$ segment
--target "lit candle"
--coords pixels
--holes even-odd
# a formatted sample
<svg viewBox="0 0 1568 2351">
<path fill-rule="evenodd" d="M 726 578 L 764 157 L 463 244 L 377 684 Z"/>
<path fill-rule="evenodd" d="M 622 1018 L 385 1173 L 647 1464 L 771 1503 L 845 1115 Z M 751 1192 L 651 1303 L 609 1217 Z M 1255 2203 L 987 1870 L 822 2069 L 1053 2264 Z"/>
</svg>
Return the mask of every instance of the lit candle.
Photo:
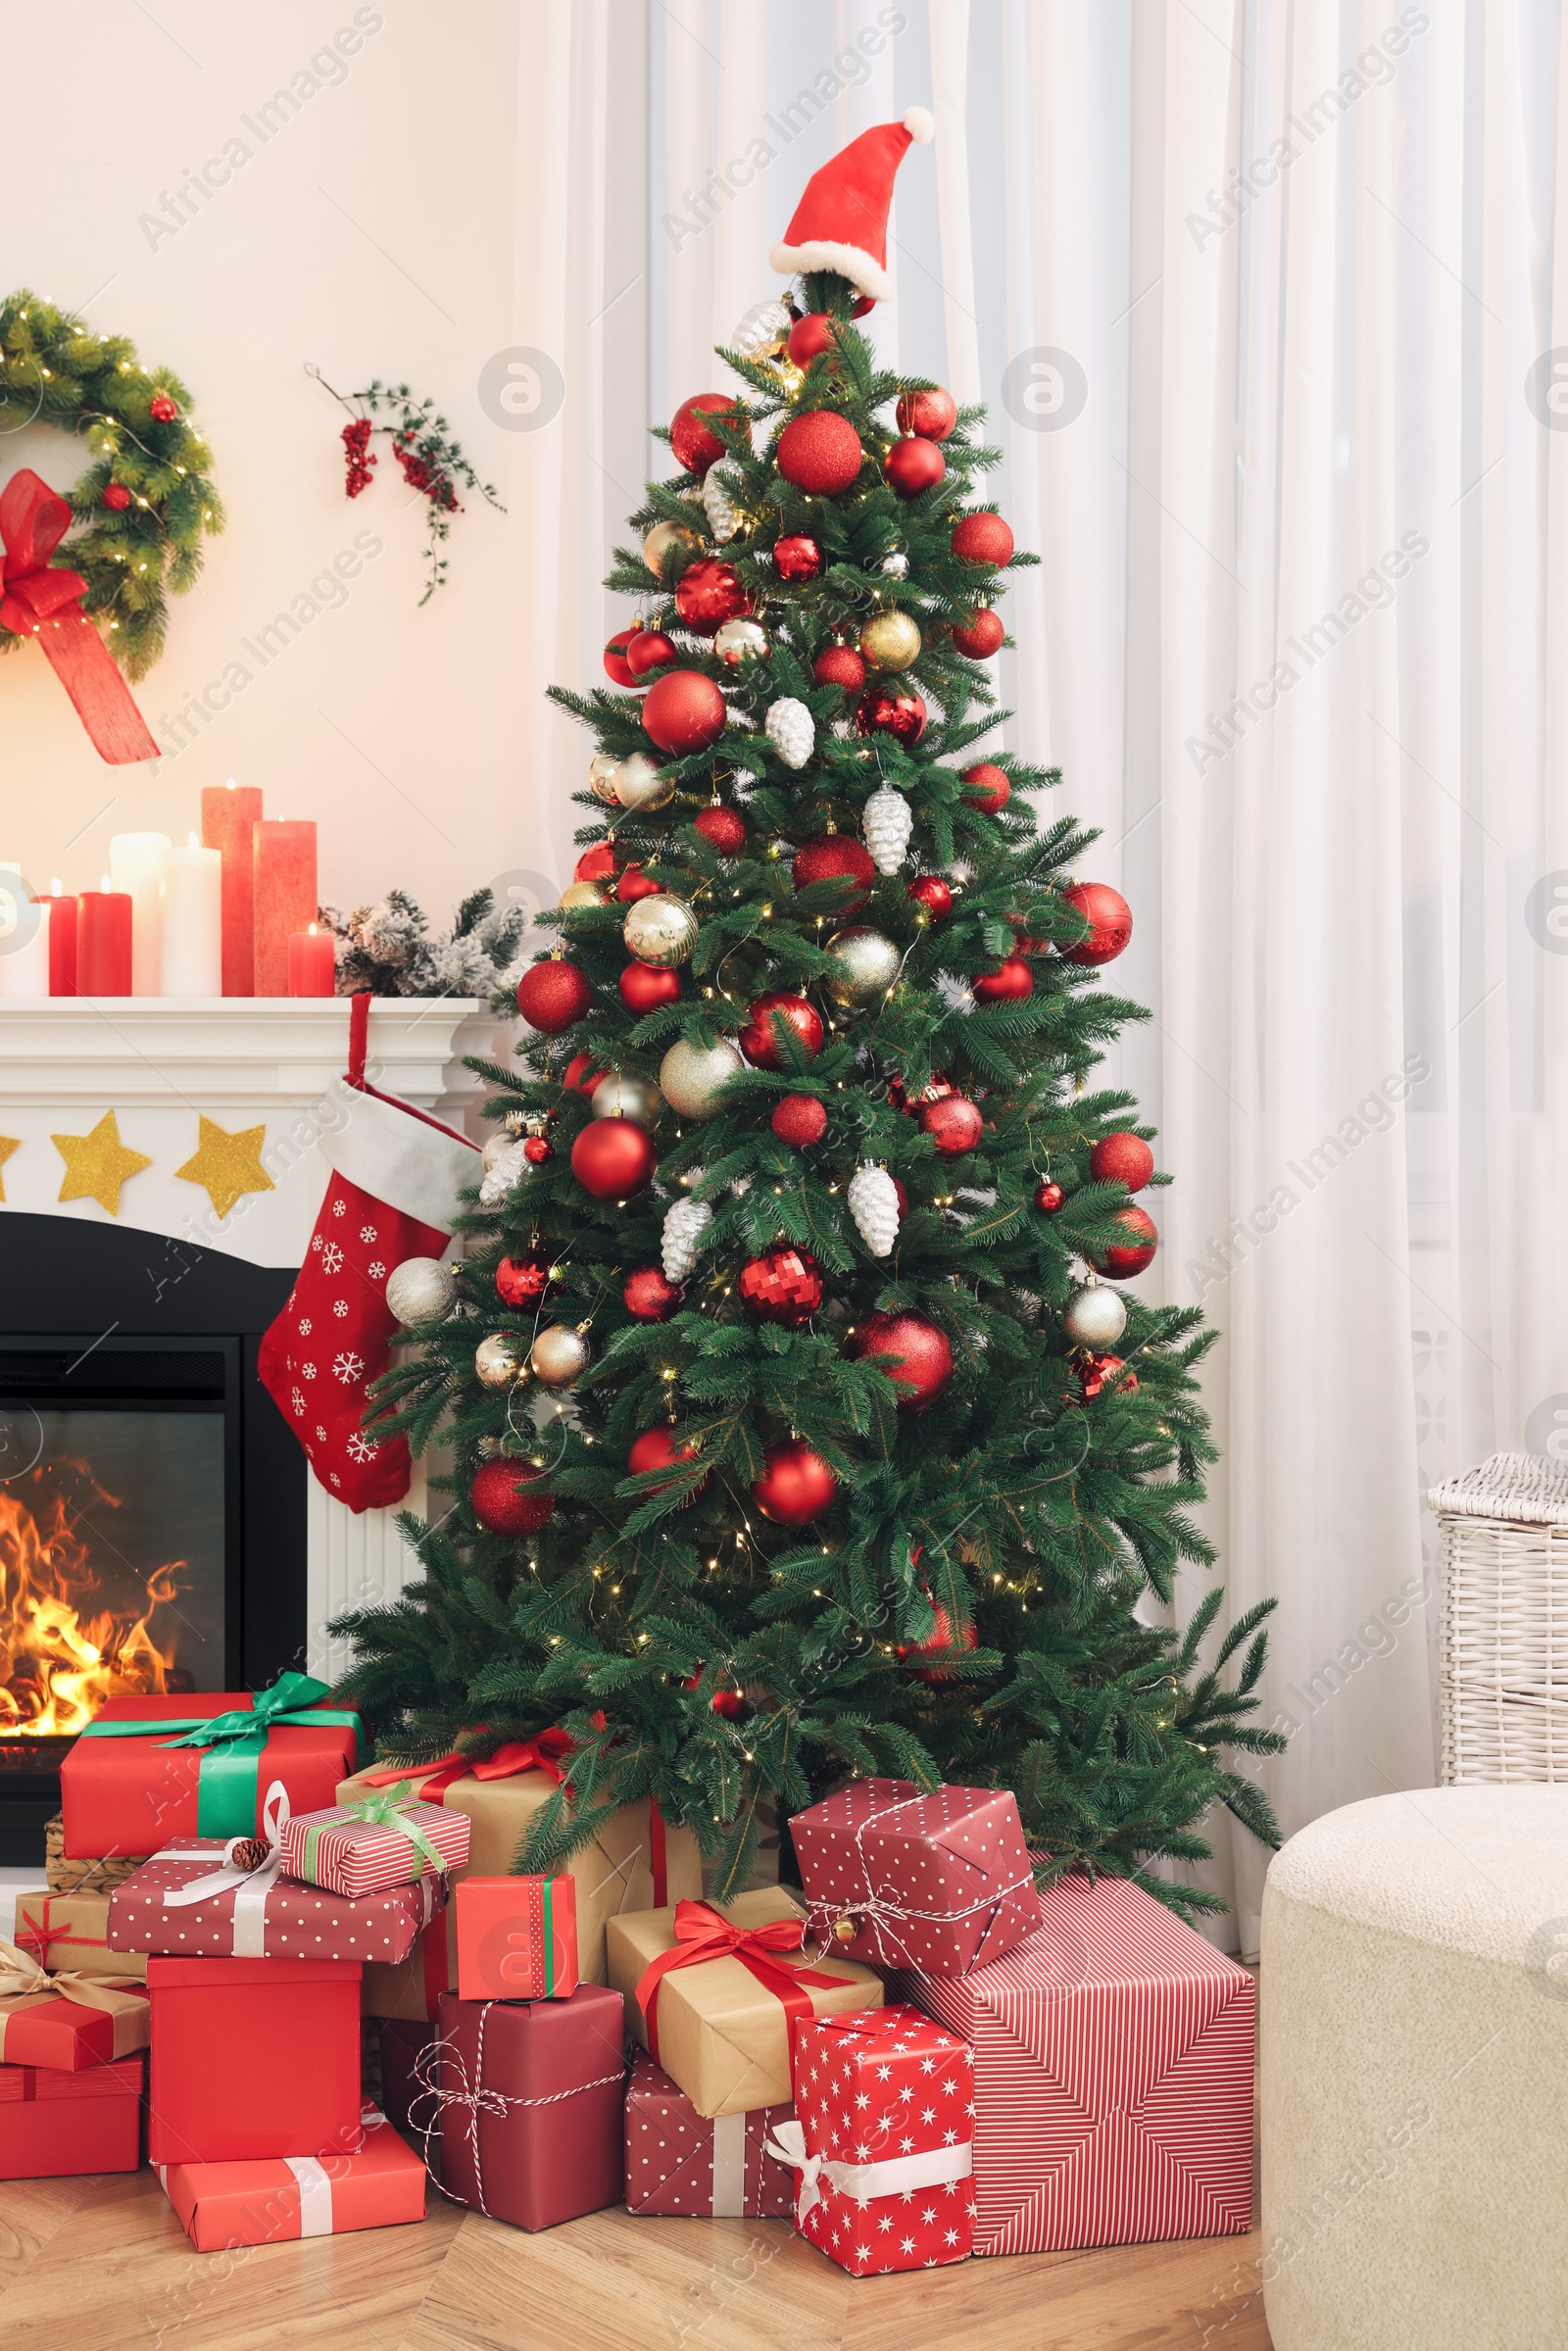
<svg viewBox="0 0 1568 2351">
<path fill-rule="evenodd" d="M 168 835 L 149 832 L 115 835 L 110 840 L 110 868 L 114 892 L 127 894 L 132 902 L 132 957 L 131 994 L 156 997 L 160 989 L 161 870 L 163 855 L 172 847 Z"/>
<path fill-rule="evenodd" d="M 260 997 L 283 997 L 289 993 L 289 941 L 309 927 L 317 916 L 317 827 L 314 820 L 262 820 L 255 823 L 253 834 L 255 886 L 254 893 L 255 993 Z"/>
<path fill-rule="evenodd" d="M 288 941 L 288 993 L 291 998 L 331 997 L 335 992 L 335 941 L 333 935 L 312 923 L 306 931 L 293 934 Z"/>
<path fill-rule="evenodd" d="M 74 894 L 69 900 L 63 896 L 61 880 L 58 876 L 52 879 L 50 887 L 49 972 L 51 997 L 74 997 L 76 992 L 76 956 L 77 904 Z"/>
<path fill-rule="evenodd" d="M 0 863 L 0 999 L 43 998 L 49 994 L 49 907 L 35 900 L 16 863 Z"/>
<path fill-rule="evenodd" d="M 222 864 L 221 895 L 222 995 L 247 997 L 255 993 L 254 953 L 254 867 L 253 829 L 262 816 L 263 796 L 259 788 L 238 788 L 231 779 L 224 787 L 204 787 L 201 797 L 202 844 L 220 853 Z"/>
<path fill-rule="evenodd" d="M 202 847 L 193 831 L 185 848 L 172 847 L 165 852 L 162 863 L 161 993 L 165 997 L 218 997 L 222 991 L 221 899 L 222 861 L 219 849 Z"/>
<path fill-rule="evenodd" d="M 117 997 L 132 995 L 132 901 L 129 894 L 112 891 L 110 877 L 105 875 L 99 893 L 85 892 L 77 898 L 76 989 L 81 996 Z"/>
</svg>

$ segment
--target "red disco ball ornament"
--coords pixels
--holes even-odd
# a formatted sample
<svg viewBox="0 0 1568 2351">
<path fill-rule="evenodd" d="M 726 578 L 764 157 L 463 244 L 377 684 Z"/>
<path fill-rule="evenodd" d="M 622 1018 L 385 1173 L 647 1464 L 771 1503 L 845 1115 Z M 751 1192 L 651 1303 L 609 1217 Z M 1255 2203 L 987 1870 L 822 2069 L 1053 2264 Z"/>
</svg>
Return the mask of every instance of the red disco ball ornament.
<svg viewBox="0 0 1568 2351">
<path fill-rule="evenodd" d="M 1088 937 L 1061 951 L 1063 959 L 1082 965 L 1097 966 L 1115 958 L 1127 948 L 1132 932 L 1132 913 L 1123 896 L 1107 884 L 1091 883 L 1071 885 L 1061 893 L 1063 901 L 1074 907 L 1090 925 Z"/>
<path fill-rule="evenodd" d="M 972 659 L 985 659 L 995 654 L 1004 643 L 1005 632 L 1001 616 L 987 608 L 975 612 L 966 625 L 954 627 L 951 640 L 959 652 Z"/>
<path fill-rule="evenodd" d="M 670 447 L 676 462 L 687 471 L 701 475 L 725 453 L 724 444 L 712 431 L 706 418 L 718 415 L 733 419 L 734 408 L 731 398 L 719 393 L 698 394 L 686 400 L 675 413 L 670 424 Z"/>
<path fill-rule="evenodd" d="M 863 686 L 866 674 L 866 665 L 860 654 L 852 647 L 831 645 L 818 654 L 813 663 L 813 681 L 818 684 L 835 684 L 848 691 L 858 691 Z"/>
<path fill-rule="evenodd" d="M 751 1491 L 758 1507 L 772 1523 L 794 1526 L 810 1522 L 831 1506 L 837 1491 L 837 1479 L 826 1461 L 804 1440 L 794 1439 L 770 1445 L 764 1452 L 763 1476 L 752 1482 Z"/>
<path fill-rule="evenodd" d="M 498 1298 L 509 1307 L 518 1309 L 537 1304 L 551 1294 L 554 1288 L 550 1278 L 550 1258 L 538 1249 L 527 1249 L 503 1258 L 496 1270 L 494 1280 Z"/>
<path fill-rule="evenodd" d="M 675 589 L 676 610 L 683 624 L 696 635 L 712 636 L 725 621 L 752 612 L 753 603 L 733 567 L 717 559 L 707 558 L 690 564 Z"/>
<path fill-rule="evenodd" d="M 803 1325 L 821 1305 L 825 1290 L 820 1268 L 814 1254 L 785 1244 L 744 1263 L 736 1284 L 743 1302 L 756 1319 L 788 1327 Z"/>
<path fill-rule="evenodd" d="M 917 436 L 909 436 L 894 442 L 883 459 L 883 473 L 889 484 L 902 499 L 914 498 L 942 481 L 946 472 L 946 459 L 936 442 Z"/>
<path fill-rule="evenodd" d="M 985 1003 L 1019 1001 L 1032 997 L 1034 985 L 1032 971 L 1027 961 L 1015 956 L 1004 959 L 992 973 L 975 976 L 971 981 L 972 992 L 978 1001 Z"/>
<path fill-rule="evenodd" d="M 657 1166 L 655 1147 L 646 1127 L 627 1118 L 610 1117 L 592 1120 L 581 1130 L 571 1148 L 570 1162 L 573 1175 L 585 1191 L 594 1199 L 621 1200 L 639 1194 L 651 1182 Z"/>
<path fill-rule="evenodd" d="M 795 1148 L 805 1148 L 819 1142 L 827 1130 L 828 1120 L 826 1108 L 817 1098 L 801 1095 L 783 1097 L 774 1107 L 770 1120 L 771 1131 L 781 1141 Z"/>
<path fill-rule="evenodd" d="M 736 1039 L 745 1057 L 755 1066 L 777 1071 L 785 1066 L 775 1027 L 775 1019 L 782 1019 L 802 1051 L 813 1057 L 820 1052 L 825 1032 L 820 1012 L 805 996 L 785 991 L 773 991 L 757 998 L 748 1008 L 748 1022 Z"/>
<path fill-rule="evenodd" d="M 991 762 L 979 762 L 960 772 L 960 779 L 968 788 L 962 796 L 967 804 L 989 814 L 995 814 L 1007 805 L 1011 791 L 1010 779 L 1003 769 Z"/>
<path fill-rule="evenodd" d="M 1117 1211 L 1115 1221 L 1128 1237 L 1105 1248 L 1101 1257 L 1094 1260 L 1097 1271 L 1103 1275 L 1126 1278 L 1139 1274 L 1153 1260 L 1157 1246 L 1157 1229 L 1145 1210 L 1132 1203 Z"/>
<path fill-rule="evenodd" d="M 604 880 L 612 877 L 615 870 L 615 859 L 612 846 L 608 840 L 592 846 L 580 856 L 575 864 L 573 879 L 579 882 Z"/>
<path fill-rule="evenodd" d="M 953 904 L 953 893 L 951 887 L 943 877 L 933 874 L 918 875 L 908 886 L 907 895 L 926 908 L 931 924 L 942 921 L 950 911 Z"/>
<path fill-rule="evenodd" d="M 926 1102 L 919 1111 L 920 1126 L 932 1140 L 939 1154 L 945 1157 L 957 1157 L 973 1151 L 981 1138 L 983 1122 L 979 1107 L 965 1097 L 953 1095 L 936 1102 Z"/>
<path fill-rule="evenodd" d="M 517 982 L 516 997 L 518 1011 L 534 1029 L 546 1034 L 556 1034 L 571 1026 L 587 1012 L 591 1002 L 591 989 L 586 975 L 576 964 L 551 956 L 530 966 Z"/>
<path fill-rule="evenodd" d="M 931 1685 L 940 1685 L 956 1679 L 951 1669 L 944 1671 L 937 1667 L 913 1664 L 913 1660 L 953 1656 L 977 1647 L 977 1638 L 972 1622 L 961 1636 L 956 1638 L 950 1613 L 942 1603 L 931 1602 L 934 1621 L 933 1632 L 921 1642 L 898 1644 L 897 1653 L 902 1663 L 909 1664 L 913 1676 Z"/>
<path fill-rule="evenodd" d="M 926 709 L 922 696 L 911 690 L 880 685 L 867 690 L 857 707 L 856 728 L 860 734 L 887 733 L 906 744 L 916 743 L 926 730 Z"/>
<path fill-rule="evenodd" d="M 776 447 L 775 461 L 782 477 L 812 496 L 835 496 L 846 490 L 855 482 L 863 462 L 863 449 L 854 426 L 847 417 L 829 409 L 799 414 L 785 428 Z"/>
<path fill-rule="evenodd" d="M 808 581 L 818 576 L 824 567 L 821 547 L 814 538 L 806 534 L 790 534 L 777 539 L 772 552 L 777 575 L 781 580 L 794 583 Z"/>
<path fill-rule="evenodd" d="M 697 1459 L 700 1448 L 689 1441 L 679 1441 L 668 1427 L 661 1427 L 643 1433 L 634 1442 L 628 1452 L 626 1466 L 629 1474 L 642 1474 Z M 681 1507 L 690 1506 L 710 1482 L 706 1477 L 683 1497 Z M 671 1480 L 645 1490 L 649 1496 L 663 1493 Z"/>
<path fill-rule="evenodd" d="M 1091 1401 L 1108 1388 L 1129 1396 L 1136 1393 L 1139 1385 L 1136 1375 L 1127 1369 L 1123 1360 L 1110 1353 L 1090 1355 L 1077 1361 L 1075 1369 L 1083 1398 Z"/>
<path fill-rule="evenodd" d="M 1090 1174 L 1095 1181 L 1121 1183 L 1130 1192 L 1141 1190 L 1149 1183 L 1154 1171 L 1154 1154 L 1146 1140 L 1131 1131 L 1119 1131 L 1103 1138 L 1094 1146 L 1090 1155 Z"/>
<path fill-rule="evenodd" d="M 524 1158 L 532 1165 L 542 1165 L 554 1159 L 555 1155 L 554 1148 L 543 1135 L 532 1135 L 523 1142 Z"/>
<path fill-rule="evenodd" d="M 898 1363 L 880 1366 L 901 1393 L 900 1411 L 919 1411 L 937 1400 L 950 1385 L 954 1368 L 952 1347 L 944 1331 L 917 1313 L 906 1312 L 870 1315 L 856 1331 L 850 1349 L 855 1358 L 888 1354 L 902 1358 Z"/>
<path fill-rule="evenodd" d="M 668 1281 L 660 1267 L 650 1266 L 633 1270 L 626 1278 L 622 1291 L 622 1303 L 633 1317 L 643 1322 L 660 1323 L 668 1320 L 678 1308 L 683 1298 L 682 1289 Z"/>
<path fill-rule="evenodd" d="M 808 314 L 795 321 L 787 340 L 788 355 L 793 365 L 804 371 L 817 358 L 834 350 L 834 321 L 828 314 Z"/>
<path fill-rule="evenodd" d="M 607 644 L 604 653 L 604 666 L 612 681 L 622 688 L 633 688 L 637 681 L 626 661 L 626 649 L 633 637 L 641 633 L 637 627 L 629 627 L 613 634 Z"/>
<path fill-rule="evenodd" d="M 724 807 L 710 807 L 700 811 L 694 820 L 694 828 L 721 857 L 737 857 L 745 846 L 746 826 L 743 818 L 735 809 Z"/>
<path fill-rule="evenodd" d="M 642 712 L 644 728 L 659 748 L 675 757 L 691 756 L 710 749 L 723 733 L 727 712 L 723 694 L 715 682 L 697 670 L 666 671 L 649 691 Z"/>
<path fill-rule="evenodd" d="M 603 1067 L 595 1067 L 587 1053 L 578 1053 L 568 1062 L 563 1075 L 563 1086 L 586 1095 L 591 1094 L 607 1073 Z"/>
<path fill-rule="evenodd" d="M 798 891 L 820 881 L 847 878 L 857 886 L 853 892 L 841 900 L 841 911 L 852 912 L 860 909 L 877 876 L 874 861 L 863 844 L 849 834 L 830 834 L 810 839 L 796 851 L 791 866 L 793 885 Z"/>
<path fill-rule="evenodd" d="M 644 628 L 632 636 L 626 648 L 625 660 L 634 681 L 640 683 L 648 672 L 665 665 L 679 657 L 674 641 L 662 631 Z"/>
<path fill-rule="evenodd" d="M 918 391 L 907 391 L 901 395 L 896 414 L 899 430 L 903 433 L 919 435 L 933 442 L 944 441 L 955 427 L 957 417 L 957 406 L 952 394 L 942 387 Z"/>
<path fill-rule="evenodd" d="M 623 1005 L 630 1012 L 641 1015 L 678 1000 L 683 992 L 679 968 L 664 968 L 634 961 L 622 969 L 617 982 L 617 991 Z"/>
<path fill-rule="evenodd" d="M 474 1513 L 481 1526 L 493 1533 L 516 1537 L 537 1532 L 552 1517 L 554 1496 L 529 1491 L 546 1473 L 533 1465 L 514 1459 L 494 1458 L 482 1462 L 474 1474 L 469 1494 Z"/>
<path fill-rule="evenodd" d="M 634 862 L 626 867 L 617 879 L 615 894 L 617 901 L 627 904 L 634 903 L 642 898 L 660 895 L 663 887 L 645 874 L 639 864 Z"/>
<path fill-rule="evenodd" d="M 1061 1186 L 1051 1179 L 1044 1179 L 1037 1187 L 1033 1196 L 1033 1205 L 1044 1214 L 1053 1215 L 1057 1214 L 1064 1204 L 1066 1196 Z"/>
<path fill-rule="evenodd" d="M 954 526 L 951 543 L 953 554 L 961 561 L 993 568 L 1001 567 L 1009 562 L 1014 552 L 1013 536 L 1005 520 L 992 513 L 983 512 L 962 515 Z"/>
</svg>

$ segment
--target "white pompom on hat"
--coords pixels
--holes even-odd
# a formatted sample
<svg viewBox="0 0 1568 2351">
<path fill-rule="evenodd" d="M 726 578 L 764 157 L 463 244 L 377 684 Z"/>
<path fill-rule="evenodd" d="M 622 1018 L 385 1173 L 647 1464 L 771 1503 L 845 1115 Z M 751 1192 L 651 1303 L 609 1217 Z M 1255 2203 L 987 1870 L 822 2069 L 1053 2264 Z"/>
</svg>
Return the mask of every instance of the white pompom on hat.
<svg viewBox="0 0 1568 2351">
<path fill-rule="evenodd" d="M 886 269 L 887 224 L 898 168 L 911 143 L 929 142 L 935 125 L 930 111 L 918 107 L 907 110 L 900 122 L 879 125 L 861 134 L 819 170 L 808 183 L 782 241 L 770 253 L 771 266 L 782 274 L 827 270 L 844 275 L 860 293 L 881 301 L 890 297 L 893 287 Z"/>
</svg>

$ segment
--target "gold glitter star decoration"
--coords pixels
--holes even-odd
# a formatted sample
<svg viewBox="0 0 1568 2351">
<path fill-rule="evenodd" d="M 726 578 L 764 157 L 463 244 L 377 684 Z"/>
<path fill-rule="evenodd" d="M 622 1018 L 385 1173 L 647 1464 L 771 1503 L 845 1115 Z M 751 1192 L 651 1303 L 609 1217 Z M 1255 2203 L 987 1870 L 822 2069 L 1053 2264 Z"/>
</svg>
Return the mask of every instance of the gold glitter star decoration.
<svg viewBox="0 0 1568 2351">
<path fill-rule="evenodd" d="M 260 1158 L 266 1133 L 265 1124 L 231 1133 L 203 1114 L 199 1114 L 199 1142 L 196 1153 L 175 1171 L 176 1178 L 204 1187 L 220 1219 L 225 1217 L 241 1196 L 275 1189 Z"/>
<path fill-rule="evenodd" d="M 59 1196 L 60 1202 L 80 1199 L 93 1199 L 112 1215 L 118 1217 L 121 1187 L 128 1178 L 152 1163 L 149 1156 L 123 1146 L 119 1135 L 116 1112 L 111 1108 L 85 1136 L 54 1134 L 51 1139 L 67 1164 Z"/>
<path fill-rule="evenodd" d="M 0 1136 L 0 1170 L 3 1170 L 6 1161 L 20 1147 L 21 1139 Z M 3 1174 L 0 1174 L 0 1204 L 4 1204 L 6 1198 Z"/>
</svg>

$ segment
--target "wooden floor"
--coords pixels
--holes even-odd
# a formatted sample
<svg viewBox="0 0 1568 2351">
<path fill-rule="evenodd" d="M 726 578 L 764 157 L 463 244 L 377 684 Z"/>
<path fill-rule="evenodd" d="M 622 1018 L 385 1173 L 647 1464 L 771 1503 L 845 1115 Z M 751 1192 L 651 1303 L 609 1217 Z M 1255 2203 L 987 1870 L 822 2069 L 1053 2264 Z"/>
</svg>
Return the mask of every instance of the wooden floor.
<svg viewBox="0 0 1568 2351">
<path fill-rule="evenodd" d="M 272 2351 L 303 2344 L 315 2351 L 1270 2351 L 1255 2273 L 1256 2235 L 965 2263 L 952 2269 L 854 2281 L 778 2222 L 634 2219 L 617 2209 L 534 2236 L 458 2210 L 432 2189 L 425 2223 L 211 2256 L 194 2252 L 152 2173 L 0 2185 L 0 2343 L 18 2351 Z"/>
</svg>

